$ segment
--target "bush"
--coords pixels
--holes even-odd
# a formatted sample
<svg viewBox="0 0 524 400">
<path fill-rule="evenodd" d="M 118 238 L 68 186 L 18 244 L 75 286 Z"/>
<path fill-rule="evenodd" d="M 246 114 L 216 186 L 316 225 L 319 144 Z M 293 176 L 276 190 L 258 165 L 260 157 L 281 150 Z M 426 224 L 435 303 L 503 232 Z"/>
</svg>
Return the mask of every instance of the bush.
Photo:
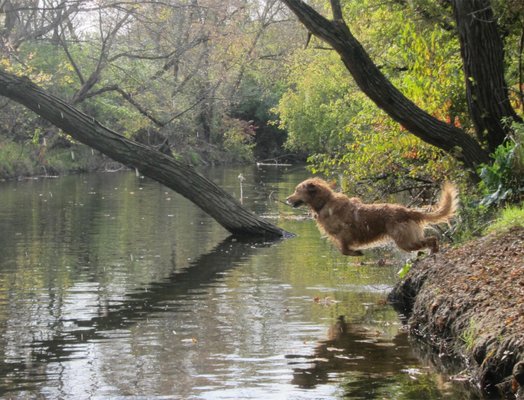
<svg viewBox="0 0 524 400">
<path fill-rule="evenodd" d="M 29 144 L 25 145 L 7 140 L 0 143 L 0 179 L 11 179 L 22 176 L 29 176 L 35 174 L 37 168 L 35 164 L 31 159 L 31 153 L 34 148 L 33 146 Z"/>
<path fill-rule="evenodd" d="M 502 205 L 508 203 L 516 203 L 522 200 L 524 193 L 524 123 L 511 122 L 513 133 L 509 136 L 505 143 L 499 146 L 492 155 L 493 163 L 489 165 L 483 165 L 480 170 L 481 183 L 480 186 L 484 194 L 481 204 L 488 206 L 495 205 Z"/>
<path fill-rule="evenodd" d="M 253 151 L 254 147 L 254 135 L 255 128 L 249 122 L 233 118 L 224 118 L 224 123 L 225 131 L 223 135 L 223 149 L 233 162 L 252 162 L 254 159 Z"/>
</svg>

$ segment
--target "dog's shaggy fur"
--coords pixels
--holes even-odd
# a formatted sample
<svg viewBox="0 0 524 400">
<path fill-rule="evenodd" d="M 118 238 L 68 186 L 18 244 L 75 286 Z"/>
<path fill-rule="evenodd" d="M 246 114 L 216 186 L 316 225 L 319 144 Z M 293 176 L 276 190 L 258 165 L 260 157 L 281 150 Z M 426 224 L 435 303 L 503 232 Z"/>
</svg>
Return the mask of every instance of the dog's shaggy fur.
<svg viewBox="0 0 524 400">
<path fill-rule="evenodd" d="M 429 248 L 432 253 L 438 252 L 439 248 L 437 237 L 424 237 L 424 229 L 427 225 L 448 222 L 454 215 L 458 206 L 458 193 L 456 187 L 448 182 L 443 185 L 440 199 L 434 211 L 424 211 L 413 209 L 397 204 L 364 204 L 359 198 L 350 198 L 343 194 L 335 192 L 326 182 L 318 178 L 310 178 L 299 184 L 292 195 L 287 198 L 287 203 L 295 207 L 305 204 L 313 211 L 319 228 L 331 238 L 343 254 L 357 256 L 363 253 L 359 250 L 387 240 L 393 240 L 398 247 L 406 251 L 412 251 Z"/>
</svg>

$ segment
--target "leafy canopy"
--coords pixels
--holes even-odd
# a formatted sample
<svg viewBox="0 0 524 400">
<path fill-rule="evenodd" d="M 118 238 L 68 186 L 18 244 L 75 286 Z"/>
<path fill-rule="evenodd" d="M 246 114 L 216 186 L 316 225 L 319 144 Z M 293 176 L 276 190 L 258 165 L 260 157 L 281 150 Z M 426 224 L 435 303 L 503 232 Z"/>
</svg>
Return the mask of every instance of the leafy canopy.
<svg viewBox="0 0 524 400">
<path fill-rule="evenodd" d="M 279 118 L 280 126 L 288 131 L 287 147 L 310 154 L 311 171 L 328 175 L 345 175 L 350 177 L 349 183 L 370 179 L 387 183 L 428 182 L 438 181 L 461 170 L 450 156 L 419 140 L 389 118 L 360 92 L 333 51 L 323 49 L 320 42 L 313 40 L 308 49 L 297 52 L 291 62 L 288 89 L 275 110 Z M 460 47 L 453 25 L 451 11 L 435 1 L 417 0 L 410 2 L 379 2 L 375 0 L 365 0 L 360 2 L 344 2 L 344 16 L 348 25 L 386 77 L 416 104 L 439 119 L 473 132 L 466 104 Z"/>
</svg>

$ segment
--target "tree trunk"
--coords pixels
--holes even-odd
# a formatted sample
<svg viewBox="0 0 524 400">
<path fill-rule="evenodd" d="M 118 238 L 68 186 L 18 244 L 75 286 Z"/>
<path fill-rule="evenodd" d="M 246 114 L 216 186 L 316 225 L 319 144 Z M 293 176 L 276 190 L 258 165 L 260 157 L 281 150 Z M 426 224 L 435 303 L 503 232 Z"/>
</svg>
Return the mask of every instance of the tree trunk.
<svg viewBox="0 0 524 400">
<path fill-rule="evenodd" d="M 480 142 L 487 142 L 489 151 L 493 152 L 505 139 L 509 131 L 509 127 L 505 127 L 502 122 L 503 117 L 510 117 L 515 120 L 520 120 L 509 102 L 507 86 L 504 77 L 504 53 L 503 44 L 497 28 L 497 23 L 492 11 L 490 0 L 453 0 L 453 6 L 455 19 L 460 40 L 464 69 L 467 99 L 469 110 Z"/>
<path fill-rule="evenodd" d="M 99 122 L 44 91 L 25 78 L 19 78 L 0 69 L 0 94 L 9 98 L 27 107 L 70 135 L 75 139 L 103 153 L 117 161 L 137 168 L 140 172 L 174 190 L 194 203 L 207 213 L 232 234 L 246 236 L 261 236 L 272 238 L 284 236 L 286 232 L 253 214 L 242 207 L 239 202 L 212 182 L 196 172 L 191 167 L 149 147 L 133 141 L 103 126 Z"/>
<path fill-rule="evenodd" d="M 361 45 L 351 33 L 348 27 L 342 19 L 342 14 L 339 1 L 331 0 L 335 19 L 331 21 L 322 16 L 301 0 L 282 0 L 296 15 L 306 28 L 313 34 L 326 42 L 334 48 L 362 91 L 392 118 L 412 133 L 424 141 L 445 151 L 462 161 L 468 168 L 475 169 L 482 163 L 487 163 L 489 159 L 488 154 L 475 139 L 462 130 L 437 119 L 421 109 L 406 97 L 387 79 L 373 62 Z"/>
</svg>

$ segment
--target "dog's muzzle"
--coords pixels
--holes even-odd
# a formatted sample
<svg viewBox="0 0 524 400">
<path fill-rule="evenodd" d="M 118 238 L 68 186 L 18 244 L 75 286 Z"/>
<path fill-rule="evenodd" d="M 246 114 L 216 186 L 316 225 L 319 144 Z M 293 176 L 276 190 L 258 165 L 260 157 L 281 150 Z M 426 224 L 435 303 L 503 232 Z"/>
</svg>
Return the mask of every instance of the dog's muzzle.
<svg viewBox="0 0 524 400">
<path fill-rule="evenodd" d="M 298 200 L 294 201 L 289 198 L 287 200 L 286 198 L 286 203 L 290 205 L 294 208 L 300 207 L 300 206 L 304 204 L 305 203 L 301 200 Z"/>
</svg>

